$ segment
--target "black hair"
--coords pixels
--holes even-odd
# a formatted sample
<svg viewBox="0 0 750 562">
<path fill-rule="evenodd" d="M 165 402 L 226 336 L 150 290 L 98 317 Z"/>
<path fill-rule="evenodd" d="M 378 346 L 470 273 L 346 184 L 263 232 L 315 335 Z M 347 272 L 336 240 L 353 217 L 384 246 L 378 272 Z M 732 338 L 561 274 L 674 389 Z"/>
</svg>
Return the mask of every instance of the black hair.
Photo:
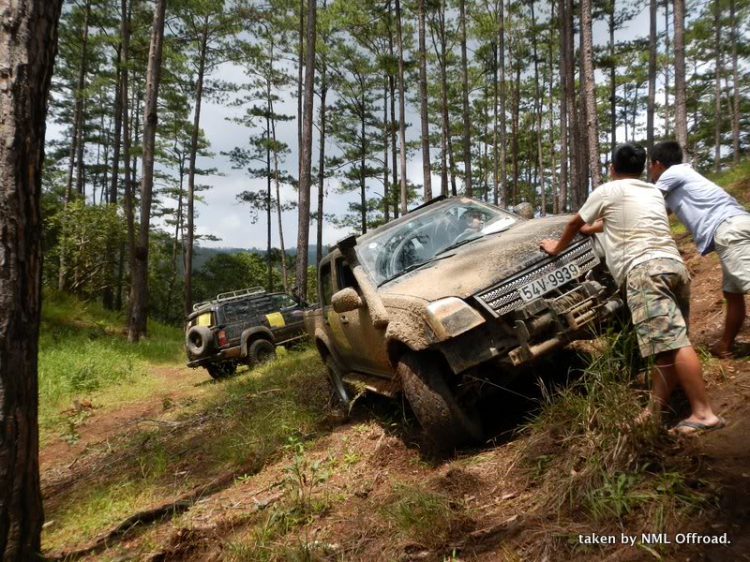
<svg viewBox="0 0 750 562">
<path fill-rule="evenodd" d="M 622 175 L 635 176 L 640 176 L 644 171 L 646 160 L 646 151 L 642 146 L 630 143 L 625 143 L 617 146 L 614 151 L 612 161 L 615 172 Z"/>
<path fill-rule="evenodd" d="M 650 156 L 651 162 L 659 162 L 667 169 L 673 165 L 681 164 L 683 161 L 683 152 L 679 143 L 675 141 L 663 141 L 655 145 L 651 151 Z"/>
</svg>

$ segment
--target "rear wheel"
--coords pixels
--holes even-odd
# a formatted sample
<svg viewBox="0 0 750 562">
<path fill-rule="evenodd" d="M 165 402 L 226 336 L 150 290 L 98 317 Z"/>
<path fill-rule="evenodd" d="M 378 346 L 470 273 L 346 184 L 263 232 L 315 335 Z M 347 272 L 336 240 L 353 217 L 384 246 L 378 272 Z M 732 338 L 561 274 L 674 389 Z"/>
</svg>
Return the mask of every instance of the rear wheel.
<svg viewBox="0 0 750 562">
<path fill-rule="evenodd" d="M 206 366 L 207 371 L 211 377 L 218 380 L 226 378 L 232 375 L 236 372 L 237 364 L 233 361 L 227 361 L 229 362 L 211 364 Z"/>
<path fill-rule="evenodd" d="M 483 433 L 481 422 L 477 413 L 460 405 L 447 382 L 447 371 L 438 359 L 430 355 L 408 352 L 399 360 L 397 371 L 401 379 L 405 394 L 425 433 L 439 449 L 446 451 L 480 441 Z"/>
<path fill-rule="evenodd" d="M 274 344 L 267 340 L 263 339 L 258 339 L 249 345 L 247 357 L 248 365 L 251 369 L 263 364 L 275 358 L 276 352 Z"/>
</svg>

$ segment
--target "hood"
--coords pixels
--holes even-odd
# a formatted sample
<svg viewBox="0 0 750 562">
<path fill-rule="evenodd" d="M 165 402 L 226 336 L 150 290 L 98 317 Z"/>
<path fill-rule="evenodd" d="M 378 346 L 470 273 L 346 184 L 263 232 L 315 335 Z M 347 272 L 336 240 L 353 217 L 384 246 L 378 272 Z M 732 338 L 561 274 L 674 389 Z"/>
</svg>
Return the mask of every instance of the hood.
<svg viewBox="0 0 750 562">
<path fill-rule="evenodd" d="M 449 251 L 449 256 L 435 261 L 381 286 L 378 291 L 384 295 L 398 295 L 421 298 L 432 301 L 451 296 L 465 298 L 506 278 L 511 275 L 547 258 L 546 254 L 539 249 L 541 240 L 548 238 L 558 239 L 571 216 L 555 216 L 527 221 L 519 224 L 504 232 L 489 235 Z"/>
</svg>

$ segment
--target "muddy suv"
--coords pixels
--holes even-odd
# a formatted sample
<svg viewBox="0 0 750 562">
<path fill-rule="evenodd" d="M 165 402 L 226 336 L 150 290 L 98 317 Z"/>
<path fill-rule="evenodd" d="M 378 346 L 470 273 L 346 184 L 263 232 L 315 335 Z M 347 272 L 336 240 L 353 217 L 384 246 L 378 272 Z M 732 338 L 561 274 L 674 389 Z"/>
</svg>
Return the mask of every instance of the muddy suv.
<svg viewBox="0 0 750 562">
<path fill-rule="evenodd" d="M 360 237 L 351 236 L 339 242 L 336 249 L 323 259 L 318 270 L 319 308 L 305 313 L 306 327 L 326 365 L 333 390 L 339 400 L 348 405 L 355 389 L 365 389 L 390 396 L 403 391 L 425 432 L 440 448 L 449 449 L 481 439 L 483 431 L 476 405 L 491 389 L 502 388 L 510 379 L 534 369 L 535 361 L 574 340 L 591 338 L 601 324 L 623 306 L 614 283 L 596 251 L 593 238 L 580 236 L 562 253 L 552 258 L 538 249 L 542 239 L 559 237 L 570 217 L 558 216 L 529 220 L 497 207 L 468 198 L 440 198 Z"/>
<path fill-rule="evenodd" d="M 217 380 L 234 373 L 239 363 L 247 363 L 251 368 L 272 358 L 277 345 L 292 343 L 304 337 L 303 304 L 299 300 L 284 293 L 268 293 L 259 287 L 218 294 L 214 300 L 195 304 L 187 322 L 186 333 L 187 367 L 205 367 L 210 375 Z"/>
</svg>

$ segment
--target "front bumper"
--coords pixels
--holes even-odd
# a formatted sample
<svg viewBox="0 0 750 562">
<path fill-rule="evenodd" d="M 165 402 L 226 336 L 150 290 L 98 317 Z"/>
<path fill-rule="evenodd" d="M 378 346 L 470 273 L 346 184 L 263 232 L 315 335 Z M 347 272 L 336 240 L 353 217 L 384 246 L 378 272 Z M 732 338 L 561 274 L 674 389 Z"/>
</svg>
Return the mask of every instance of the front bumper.
<svg viewBox="0 0 750 562">
<path fill-rule="evenodd" d="M 478 327 L 450 340 L 441 343 L 437 347 L 447 360 L 453 372 L 457 374 L 488 361 L 500 361 L 512 367 L 518 367 L 574 340 L 593 337 L 596 326 L 612 317 L 624 305 L 617 293 L 592 279 L 580 283 L 562 295 L 543 297 L 516 307 L 513 312 L 489 321 Z"/>
</svg>

